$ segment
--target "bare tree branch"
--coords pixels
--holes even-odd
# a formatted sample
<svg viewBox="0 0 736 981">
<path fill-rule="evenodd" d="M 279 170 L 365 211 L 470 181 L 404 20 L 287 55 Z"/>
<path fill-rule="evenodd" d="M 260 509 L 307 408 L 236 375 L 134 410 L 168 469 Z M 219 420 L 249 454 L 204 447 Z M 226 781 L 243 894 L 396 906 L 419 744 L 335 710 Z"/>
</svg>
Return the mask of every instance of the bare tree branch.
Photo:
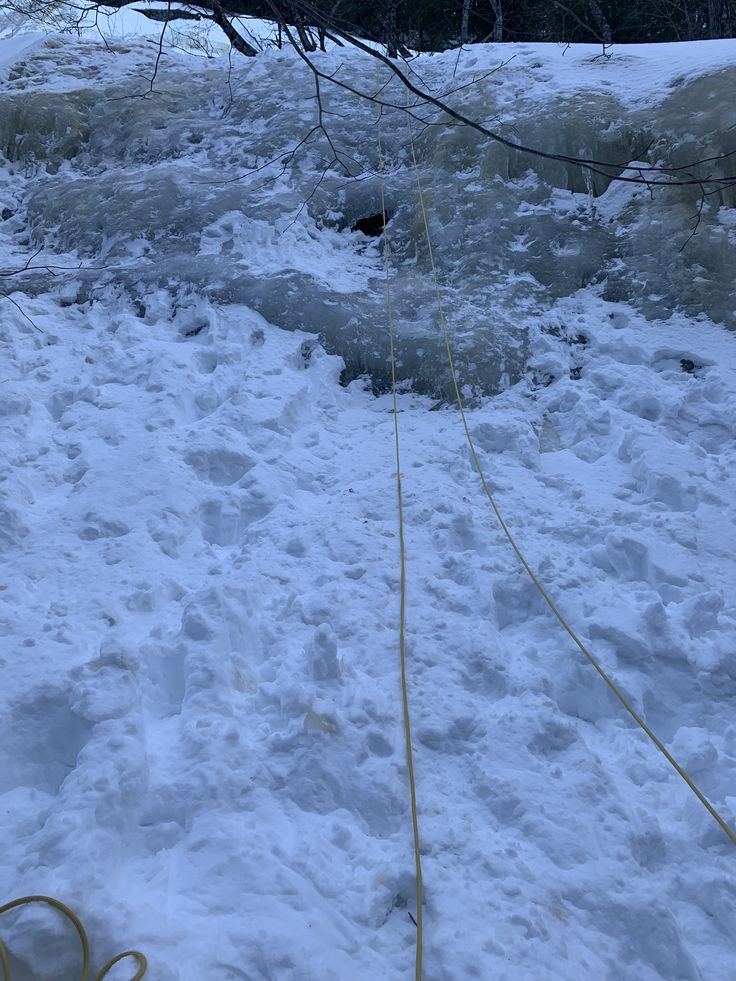
<svg viewBox="0 0 736 981">
<path fill-rule="evenodd" d="M 9 301 L 18 311 L 24 319 L 28 321 L 35 330 L 41 333 L 47 333 L 41 328 L 40 328 L 11 295 L 4 291 L 0 291 L 0 295 Z"/>
<path fill-rule="evenodd" d="M 333 84 L 361 99 L 369 101 L 383 108 L 395 108 L 415 113 L 419 107 L 432 107 L 443 115 L 443 120 L 468 127 L 512 151 L 582 169 L 611 181 L 657 187 L 693 186 L 706 194 L 736 186 L 736 173 L 699 175 L 695 170 L 705 163 L 717 165 L 725 162 L 735 151 L 675 166 L 639 164 L 632 170 L 629 161 L 608 161 L 551 151 L 519 142 L 458 110 L 447 101 L 453 90 L 438 95 L 431 92 L 425 84 L 416 82 L 411 67 L 400 67 L 395 60 L 365 41 L 346 26 L 345 18 L 337 16 L 338 4 L 328 14 L 310 0 L 262 0 L 298 55 L 308 67 L 314 79 L 318 105 L 319 125 L 329 144 L 330 137 L 324 126 L 324 108 L 321 97 L 320 82 Z M 314 60 L 313 55 L 317 46 L 309 30 L 310 25 L 317 31 L 322 42 L 325 38 L 336 44 L 347 45 L 379 61 L 415 99 L 409 107 L 388 100 L 384 97 L 350 84 L 337 74 L 324 71 Z M 257 54 L 256 48 L 245 39 L 232 19 L 249 7 L 250 0 L 196 0 L 187 4 L 186 10 L 200 12 L 204 18 L 212 20 L 223 32 L 234 49 L 250 58 Z M 141 0 L 106 0 L 82 9 L 119 9 Z M 594 4 L 605 21 L 598 0 L 587 0 L 595 20 Z M 491 3 L 498 19 L 503 11 L 500 0 Z M 602 43 L 606 46 L 611 33 L 602 30 L 599 25 Z M 552 0 L 558 6 L 568 8 L 563 0 Z M 332 145 L 333 156 L 340 162 L 341 156 Z M 59 0 L 60 5 L 73 5 L 73 0 Z M 423 119 L 422 125 L 436 125 L 435 121 Z M 40 0 L 41 4 L 51 5 L 51 0 Z M 23 0 L 9 0 L 20 5 Z M 154 77 L 158 69 L 159 52 Z"/>
</svg>

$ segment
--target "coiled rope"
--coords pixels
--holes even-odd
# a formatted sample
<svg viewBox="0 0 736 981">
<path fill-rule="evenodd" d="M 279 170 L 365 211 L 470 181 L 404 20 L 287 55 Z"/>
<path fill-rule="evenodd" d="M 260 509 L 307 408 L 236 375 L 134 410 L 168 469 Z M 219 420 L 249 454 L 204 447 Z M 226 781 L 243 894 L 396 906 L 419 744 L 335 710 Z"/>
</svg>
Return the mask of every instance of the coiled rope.
<svg viewBox="0 0 736 981">
<path fill-rule="evenodd" d="M 33 895 L 16 899 L 0 907 L 0 915 L 18 908 L 35 904 L 43 904 L 59 910 L 73 925 L 79 938 L 82 950 L 83 960 L 80 981 L 88 981 L 90 969 L 90 946 L 86 931 L 80 919 L 72 909 L 62 902 L 54 898 L 42 895 Z M 147 970 L 147 959 L 140 951 L 131 950 L 115 955 L 94 977 L 94 981 L 103 981 L 115 965 L 126 958 L 133 958 L 139 966 L 131 981 L 141 981 Z M 4 945 L 0 939 L 0 963 L 3 973 L 3 981 L 11 981 L 11 972 L 8 954 Z"/>
<path fill-rule="evenodd" d="M 607 673 L 570 625 L 548 593 L 517 544 L 496 503 L 483 471 L 470 430 L 460 389 L 449 337 L 432 245 L 424 193 L 417 161 L 413 130 L 410 114 L 406 113 L 410 148 L 427 245 L 441 329 L 456 402 L 459 410 L 472 459 L 484 492 L 502 529 L 523 567 L 554 616 L 624 708 L 686 784 L 727 836 L 732 844 L 736 845 L 736 834 L 662 742 L 636 711 L 615 682 Z"/>
<path fill-rule="evenodd" d="M 416 886 L 416 931 L 415 954 L 415 980 L 421 981 L 423 953 L 423 886 L 417 801 L 411 734 L 410 712 L 407 683 L 405 639 L 406 587 L 406 555 L 404 533 L 404 515 L 402 489 L 395 350 L 394 339 L 393 310 L 389 266 L 389 244 L 385 198 L 385 186 L 381 132 L 382 107 L 378 108 L 377 129 L 381 206 L 384 235 L 383 246 L 391 368 L 394 435 L 399 524 L 400 564 L 400 603 L 399 644 L 404 731 L 411 809 Z"/>
</svg>

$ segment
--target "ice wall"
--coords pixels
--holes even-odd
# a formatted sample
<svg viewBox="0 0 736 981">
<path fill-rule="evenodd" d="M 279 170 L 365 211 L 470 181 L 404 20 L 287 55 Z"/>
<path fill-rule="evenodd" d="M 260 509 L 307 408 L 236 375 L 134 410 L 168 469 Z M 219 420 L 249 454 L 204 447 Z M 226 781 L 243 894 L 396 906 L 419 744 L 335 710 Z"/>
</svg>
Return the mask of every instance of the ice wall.
<svg viewBox="0 0 736 981">
<path fill-rule="evenodd" d="M 44 48 L 16 67 L 0 100 L 0 150 L 8 163 L 29 180 L 14 223 L 20 240 L 77 253 L 97 269 L 79 276 L 76 299 L 86 299 L 121 284 L 146 318 L 146 297 L 167 288 L 174 308 L 193 292 L 220 302 L 247 303 L 277 325 L 320 332 L 327 349 L 344 356 L 348 378 L 367 371 L 378 389 L 388 383 L 385 300 L 380 244 L 348 230 L 356 218 L 379 210 L 376 105 L 322 82 L 325 133 L 318 128 L 313 80 L 303 63 L 285 51 L 227 67 L 168 57 L 150 94 L 141 64 L 151 55 L 143 46 L 96 53 L 101 65 L 95 80 L 82 70 L 90 45 L 71 41 Z M 583 289 L 636 306 L 651 317 L 665 317 L 675 310 L 736 326 L 730 277 L 736 246 L 734 189 L 707 198 L 696 235 L 685 245 L 701 201 L 698 187 L 647 193 L 564 164 L 509 150 L 423 109 L 432 126 L 416 128 L 416 144 L 449 321 L 464 382 L 477 391 L 495 392 L 524 375 L 532 324 L 549 316 L 556 300 Z M 453 105 L 519 141 L 551 151 L 629 164 L 634 161 L 684 163 L 734 149 L 736 67 L 681 82 L 640 108 L 625 106 L 612 90 L 585 89 L 586 76 L 562 93 L 548 85 L 553 65 L 513 63 L 471 85 L 483 65 L 458 63 L 452 80 L 445 60 L 423 64 L 423 85 L 458 89 L 448 98 Z M 448 385 L 404 113 L 386 108 L 382 122 L 392 271 L 401 377 L 432 396 L 446 397 Z M 406 94 L 363 57 L 324 55 L 324 66 L 352 87 L 372 93 L 380 82 L 386 101 L 403 104 Z M 45 69 L 65 79 L 60 91 L 35 91 L 34 83 Z"/>
</svg>

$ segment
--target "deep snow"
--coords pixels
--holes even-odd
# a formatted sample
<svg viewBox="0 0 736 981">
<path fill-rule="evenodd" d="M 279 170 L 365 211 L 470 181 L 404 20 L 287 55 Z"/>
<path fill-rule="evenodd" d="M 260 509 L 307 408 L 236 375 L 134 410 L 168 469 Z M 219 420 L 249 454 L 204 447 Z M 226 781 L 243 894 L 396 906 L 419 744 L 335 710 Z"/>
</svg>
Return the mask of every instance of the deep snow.
<svg viewBox="0 0 736 981">
<path fill-rule="evenodd" d="M 0 584 L 0 878 L 5 896 L 44 891 L 70 902 L 88 923 L 99 963 L 128 945 L 146 950 L 152 980 L 410 978 L 413 970 L 413 866 L 398 679 L 398 545 L 390 399 L 359 379 L 339 385 L 344 357 L 385 371 L 380 250 L 345 231 L 354 209 L 373 202 L 374 111 L 354 106 L 339 138 L 358 130 L 367 174 L 328 215 L 329 176 L 305 210 L 299 205 L 320 174 L 320 146 L 302 154 L 275 184 L 196 185 L 199 180 L 234 176 L 292 145 L 315 114 L 297 62 L 278 52 L 229 67 L 167 54 L 152 99 L 120 99 L 146 90 L 156 52 L 143 42 L 116 46 L 41 37 L 0 43 L 2 166 L 0 185 L 0 267 L 18 269 L 43 244 L 35 263 L 103 268 L 9 277 L 2 282 L 24 313 L 1 297 Z M 641 253 L 597 262 L 594 280 L 557 279 L 584 256 L 593 215 L 618 216 L 644 208 L 614 186 L 594 197 L 542 176 L 484 171 L 483 152 L 456 131 L 420 143 L 423 177 L 442 192 L 429 197 L 441 277 L 470 395 L 472 432 L 503 512 L 553 595 L 644 716 L 732 824 L 736 818 L 734 440 L 736 433 L 736 351 L 727 323 L 734 210 L 723 205 L 693 241 L 705 282 L 692 284 L 681 269 L 654 309 L 630 284 L 656 265 L 650 219 L 688 233 L 683 210 L 637 211 L 626 240 Z M 409 672 L 426 894 L 426 979 L 730 979 L 736 906 L 732 845 L 635 727 L 541 605 L 482 498 L 456 411 L 436 404 L 443 389 L 437 329 L 401 130 L 388 124 L 389 190 L 397 213 L 392 258 L 406 372 L 426 393 L 399 396 L 408 562 Z M 632 48 L 596 61 L 594 49 L 515 45 L 515 61 L 492 78 L 500 98 L 550 110 L 561 92 L 615 89 L 623 126 L 669 84 L 672 120 L 696 84 L 719 95 L 736 47 L 728 43 Z M 2 922 L 19 978 L 74 978 L 79 953 L 53 916 L 24 913 Z M 562 232 L 554 258 L 518 241 L 526 199 L 543 223 L 579 211 L 586 229 Z M 415 68 L 436 84 L 453 85 L 454 56 L 420 60 Z M 473 48 L 467 73 L 499 65 L 499 48 Z M 680 119 L 703 139 L 723 125 L 688 111 Z M 461 158 L 478 171 L 472 180 L 449 180 Z M 375 67 L 354 61 L 353 75 L 372 80 Z M 500 231 L 485 205 L 498 191 Z M 344 310 L 361 319 L 346 340 Z"/>
</svg>

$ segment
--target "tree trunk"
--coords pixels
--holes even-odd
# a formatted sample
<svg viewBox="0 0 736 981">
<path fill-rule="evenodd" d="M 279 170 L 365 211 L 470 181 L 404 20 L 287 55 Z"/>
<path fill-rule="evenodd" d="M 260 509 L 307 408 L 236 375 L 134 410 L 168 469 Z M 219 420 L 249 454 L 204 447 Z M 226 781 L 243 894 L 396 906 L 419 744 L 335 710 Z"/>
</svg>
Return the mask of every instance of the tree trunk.
<svg viewBox="0 0 736 981">
<path fill-rule="evenodd" d="M 386 36 L 387 53 L 389 58 L 397 58 L 398 54 L 397 21 L 397 0 L 385 0 L 384 5 L 384 25 Z"/>
<path fill-rule="evenodd" d="M 314 39 L 309 28 L 302 23 L 298 21 L 296 28 L 303 50 L 307 52 L 313 52 L 317 50 L 317 43 Z"/>
<path fill-rule="evenodd" d="M 460 41 L 462 45 L 468 43 L 469 37 L 469 17 L 471 4 L 472 0 L 463 0 L 461 24 Z"/>
<path fill-rule="evenodd" d="M 212 17 L 213 22 L 221 29 L 230 42 L 233 48 L 242 54 L 249 57 L 256 57 L 258 52 L 253 46 L 248 43 L 232 25 L 232 24 L 225 15 L 218 2 L 213 4 Z"/>
<path fill-rule="evenodd" d="M 610 25 L 605 16 L 598 0 L 588 0 L 588 4 L 591 14 L 600 34 L 600 40 L 604 47 L 612 45 L 612 33 Z"/>
<path fill-rule="evenodd" d="M 493 38 L 494 42 L 501 42 L 503 39 L 503 0 L 489 0 L 495 18 L 493 30 Z"/>
<path fill-rule="evenodd" d="M 708 0 L 708 10 L 709 32 L 710 37 L 714 39 L 728 37 L 732 37 L 734 33 L 735 20 L 732 0 Z"/>
</svg>

